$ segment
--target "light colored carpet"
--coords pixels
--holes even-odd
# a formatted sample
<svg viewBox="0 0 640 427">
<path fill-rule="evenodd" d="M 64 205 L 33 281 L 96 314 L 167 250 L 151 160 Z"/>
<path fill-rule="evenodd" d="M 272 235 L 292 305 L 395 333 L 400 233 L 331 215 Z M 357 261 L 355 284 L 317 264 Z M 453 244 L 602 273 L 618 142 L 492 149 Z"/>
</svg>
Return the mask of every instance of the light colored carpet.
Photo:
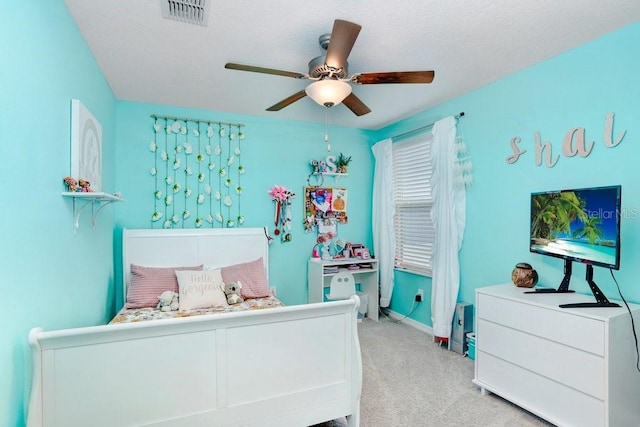
<svg viewBox="0 0 640 427">
<path fill-rule="evenodd" d="M 433 343 L 433 337 L 408 325 L 391 321 L 382 317 L 379 323 L 366 318 L 358 327 L 363 361 L 363 387 L 361 401 L 361 427 L 420 427 L 461 426 L 504 427 L 551 426 L 551 424 L 492 394 L 481 396 L 479 389 L 471 383 L 474 376 L 473 360 Z"/>
</svg>

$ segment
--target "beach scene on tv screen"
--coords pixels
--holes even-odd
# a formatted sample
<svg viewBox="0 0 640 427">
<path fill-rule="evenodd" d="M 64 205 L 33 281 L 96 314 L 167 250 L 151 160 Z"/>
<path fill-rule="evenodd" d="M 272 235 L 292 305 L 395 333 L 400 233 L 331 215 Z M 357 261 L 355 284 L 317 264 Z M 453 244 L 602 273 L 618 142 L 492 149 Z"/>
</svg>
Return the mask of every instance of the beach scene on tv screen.
<svg viewBox="0 0 640 427">
<path fill-rule="evenodd" d="M 583 262 L 590 262 L 612 266 L 616 265 L 616 253 L 618 249 L 618 221 L 617 203 L 618 193 L 616 187 L 595 189 L 533 194 L 531 201 L 531 251 L 554 256 L 565 257 Z"/>
</svg>

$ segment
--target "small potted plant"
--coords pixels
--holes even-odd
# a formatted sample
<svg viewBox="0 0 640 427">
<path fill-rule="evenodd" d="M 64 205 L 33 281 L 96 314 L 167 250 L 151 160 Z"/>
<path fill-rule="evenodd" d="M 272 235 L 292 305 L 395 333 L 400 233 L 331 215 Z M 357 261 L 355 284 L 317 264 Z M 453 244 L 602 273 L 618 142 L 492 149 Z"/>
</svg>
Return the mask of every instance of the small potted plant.
<svg viewBox="0 0 640 427">
<path fill-rule="evenodd" d="M 347 156 L 342 153 L 340 153 L 337 160 L 336 165 L 338 169 L 339 173 L 347 173 L 348 166 L 353 158 L 351 156 Z"/>
</svg>

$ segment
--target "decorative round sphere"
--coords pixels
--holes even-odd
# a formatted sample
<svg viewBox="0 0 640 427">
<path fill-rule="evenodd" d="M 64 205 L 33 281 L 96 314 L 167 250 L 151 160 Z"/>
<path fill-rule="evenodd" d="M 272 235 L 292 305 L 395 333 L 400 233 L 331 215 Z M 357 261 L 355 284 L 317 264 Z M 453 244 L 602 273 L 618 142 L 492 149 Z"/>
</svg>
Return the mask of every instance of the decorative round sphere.
<svg viewBox="0 0 640 427">
<path fill-rule="evenodd" d="M 522 287 L 529 288 L 533 287 L 537 284 L 538 280 L 538 274 L 529 263 L 518 263 L 512 272 L 512 280 L 514 284 L 518 287 Z"/>
</svg>

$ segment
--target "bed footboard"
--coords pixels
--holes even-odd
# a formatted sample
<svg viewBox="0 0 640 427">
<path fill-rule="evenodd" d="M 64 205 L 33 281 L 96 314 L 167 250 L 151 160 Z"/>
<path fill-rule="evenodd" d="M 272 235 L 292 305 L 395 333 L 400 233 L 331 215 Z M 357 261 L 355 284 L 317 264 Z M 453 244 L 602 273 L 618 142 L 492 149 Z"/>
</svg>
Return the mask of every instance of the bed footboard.
<svg viewBox="0 0 640 427">
<path fill-rule="evenodd" d="M 34 370 L 28 417 L 28 427 L 116 426 L 306 426 L 346 416 L 350 426 L 359 426 L 359 403 L 362 381 L 362 367 L 357 331 L 357 296 L 345 301 L 284 307 L 259 311 L 82 328 L 47 332 L 37 328 L 30 333 Z"/>
</svg>

